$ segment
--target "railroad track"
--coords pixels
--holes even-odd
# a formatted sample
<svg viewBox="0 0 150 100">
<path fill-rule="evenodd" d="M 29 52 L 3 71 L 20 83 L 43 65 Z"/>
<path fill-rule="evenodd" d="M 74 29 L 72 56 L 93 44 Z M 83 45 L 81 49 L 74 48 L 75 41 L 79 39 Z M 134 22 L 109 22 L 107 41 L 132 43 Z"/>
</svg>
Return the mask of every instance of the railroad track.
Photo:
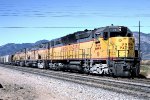
<svg viewBox="0 0 150 100">
<path fill-rule="evenodd" d="M 137 78 L 136 79 L 118 78 L 105 77 L 95 76 L 84 74 L 72 73 L 68 72 L 56 71 L 40 69 L 23 67 L 7 65 L 0 65 L 0 66 L 9 68 L 29 73 L 43 76 L 47 77 L 51 77 L 54 78 L 68 81 L 77 83 L 94 87 L 99 88 L 101 88 L 116 92 L 121 93 L 127 94 L 129 95 L 138 96 L 139 98 L 150 99 L 150 80 L 146 79 L 139 79 L 139 82 Z"/>
</svg>

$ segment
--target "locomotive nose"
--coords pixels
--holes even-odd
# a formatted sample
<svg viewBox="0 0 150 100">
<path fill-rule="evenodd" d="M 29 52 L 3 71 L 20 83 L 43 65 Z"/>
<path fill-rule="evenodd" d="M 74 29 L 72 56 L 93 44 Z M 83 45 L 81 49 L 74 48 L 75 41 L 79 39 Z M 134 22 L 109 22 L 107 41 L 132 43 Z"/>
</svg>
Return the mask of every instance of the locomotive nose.
<svg viewBox="0 0 150 100">
<path fill-rule="evenodd" d="M 134 57 L 134 38 L 130 37 L 131 38 L 127 37 L 121 37 L 119 38 L 118 38 L 116 42 L 117 42 L 118 46 L 117 44 L 117 53 L 118 51 L 117 56 L 120 57 Z"/>
</svg>

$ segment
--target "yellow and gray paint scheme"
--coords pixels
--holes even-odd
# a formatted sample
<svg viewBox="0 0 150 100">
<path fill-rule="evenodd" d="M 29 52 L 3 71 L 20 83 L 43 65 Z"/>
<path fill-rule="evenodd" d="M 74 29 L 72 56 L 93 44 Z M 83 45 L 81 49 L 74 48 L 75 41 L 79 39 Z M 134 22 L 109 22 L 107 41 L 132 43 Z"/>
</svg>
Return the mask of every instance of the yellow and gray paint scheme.
<svg viewBox="0 0 150 100">
<path fill-rule="evenodd" d="M 117 76 L 138 76 L 140 67 L 139 68 L 140 59 L 138 55 L 138 50 L 135 49 L 135 38 L 134 38 L 132 33 L 127 27 L 121 26 L 107 26 L 105 27 L 97 28 L 93 30 L 86 30 L 73 33 L 63 37 L 52 40 L 51 41 L 32 48 L 23 50 L 25 52 L 21 52 L 14 54 L 13 59 L 14 62 L 19 61 L 23 67 L 23 65 L 30 66 L 28 65 L 36 66 L 40 68 L 48 68 L 58 70 L 74 70 L 88 73 L 103 74 L 107 74 Z"/>
</svg>

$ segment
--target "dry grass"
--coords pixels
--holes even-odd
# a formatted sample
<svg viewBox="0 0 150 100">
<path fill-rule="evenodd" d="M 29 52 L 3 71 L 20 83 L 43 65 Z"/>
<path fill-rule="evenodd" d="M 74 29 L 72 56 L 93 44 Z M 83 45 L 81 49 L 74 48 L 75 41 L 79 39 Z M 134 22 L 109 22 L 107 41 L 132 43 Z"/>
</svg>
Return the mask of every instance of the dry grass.
<svg viewBox="0 0 150 100">
<path fill-rule="evenodd" d="M 150 78 L 150 65 L 141 65 L 140 72 L 140 74 L 146 76 L 144 77 Z"/>
<path fill-rule="evenodd" d="M 150 60 L 142 60 L 141 63 L 141 65 L 150 65 Z"/>
</svg>

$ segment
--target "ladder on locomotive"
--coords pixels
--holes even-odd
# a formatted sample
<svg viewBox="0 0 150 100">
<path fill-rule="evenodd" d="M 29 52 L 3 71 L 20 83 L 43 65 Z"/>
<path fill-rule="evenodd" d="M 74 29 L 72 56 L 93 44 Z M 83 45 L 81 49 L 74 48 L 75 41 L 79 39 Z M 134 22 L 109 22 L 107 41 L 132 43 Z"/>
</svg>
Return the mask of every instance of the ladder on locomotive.
<svg viewBox="0 0 150 100">
<path fill-rule="evenodd" d="M 81 56 L 82 60 L 89 59 L 91 59 L 91 48 L 87 48 L 85 49 L 80 49 L 81 51 L 82 52 L 78 55 Z"/>
</svg>

